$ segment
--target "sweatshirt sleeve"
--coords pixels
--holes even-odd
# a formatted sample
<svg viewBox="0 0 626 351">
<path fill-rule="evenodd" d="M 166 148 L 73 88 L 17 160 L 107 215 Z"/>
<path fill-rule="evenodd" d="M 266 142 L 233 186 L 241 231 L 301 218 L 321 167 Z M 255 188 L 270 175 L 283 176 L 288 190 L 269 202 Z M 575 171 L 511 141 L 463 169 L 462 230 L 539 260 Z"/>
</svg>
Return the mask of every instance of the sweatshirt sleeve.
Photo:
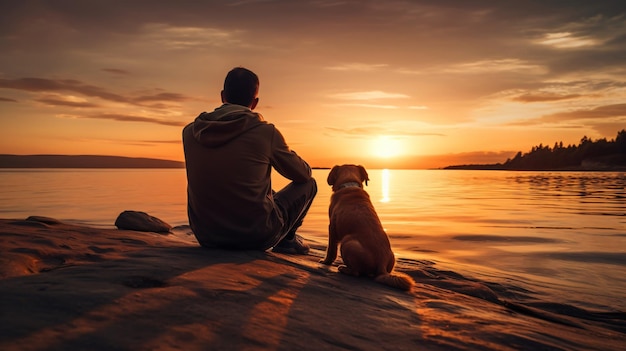
<svg viewBox="0 0 626 351">
<path fill-rule="evenodd" d="M 308 181 L 311 177 L 312 173 L 309 164 L 305 161 L 292 150 L 288 146 L 283 136 L 278 129 L 274 128 L 274 131 L 272 139 L 272 147 L 271 164 L 282 176 L 297 183 L 302 183 Z"/>
</svg>

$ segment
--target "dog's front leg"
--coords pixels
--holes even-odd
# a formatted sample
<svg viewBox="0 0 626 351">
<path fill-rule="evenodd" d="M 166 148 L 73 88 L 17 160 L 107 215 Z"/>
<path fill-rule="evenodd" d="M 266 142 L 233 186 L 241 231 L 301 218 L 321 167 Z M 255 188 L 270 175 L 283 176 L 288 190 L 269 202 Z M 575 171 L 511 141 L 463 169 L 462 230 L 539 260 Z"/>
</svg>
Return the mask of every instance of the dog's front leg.
<svg viewBox="0 0 626 351">
<path fill-rule="evenodd" d="M 329 237 L 327 250 L 325 259 L 318 261 L 321 263 L 326 265 L 330 265 L 333 263 L 337 256 L 338 243 L 336 238 L 335 231 L 333 228 L 332 222 L 329 226 Z"/>
</svg>

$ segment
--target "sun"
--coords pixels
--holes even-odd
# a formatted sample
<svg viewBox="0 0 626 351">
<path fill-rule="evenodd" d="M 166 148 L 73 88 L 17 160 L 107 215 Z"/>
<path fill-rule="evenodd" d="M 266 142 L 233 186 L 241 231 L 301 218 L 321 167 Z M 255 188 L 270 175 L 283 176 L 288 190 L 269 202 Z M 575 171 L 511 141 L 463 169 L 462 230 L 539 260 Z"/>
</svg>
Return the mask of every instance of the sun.
<svg viewBox="0 0 626 351">
<path fill-rule="evenodd" d="M 405 152 L 403 143 L 401 139 L 397 137 L 383 135 L 376 138 L 372 140 L 371 145 L 371 153 L 375 156 L 381 158 L 391 158 L 399 156 Z"/>
</svg>

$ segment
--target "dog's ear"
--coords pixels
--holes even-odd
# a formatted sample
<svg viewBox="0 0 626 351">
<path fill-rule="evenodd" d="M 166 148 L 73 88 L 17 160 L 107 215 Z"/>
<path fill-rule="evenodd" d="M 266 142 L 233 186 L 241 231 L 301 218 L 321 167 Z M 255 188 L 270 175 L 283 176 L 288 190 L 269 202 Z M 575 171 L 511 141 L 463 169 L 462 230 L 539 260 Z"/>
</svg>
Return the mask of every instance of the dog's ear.
<svg viewBox="0 0 626 351">
<path fill-rule="evenodd" d="M 327 180 L 328 185 L 334 185 L 337 175 L 337 166 L 334 166 L 331 170 L 328 175 Z"/>
<path fill-rule="evenodd" d="M 364 181 L 366 186 L 367 184 L 368 186 L 369 177 L 367 172 L 365 168 L 361 165 L 358 166 L 360 173 L 361 177 L 361 181 Z"/>
</svg>

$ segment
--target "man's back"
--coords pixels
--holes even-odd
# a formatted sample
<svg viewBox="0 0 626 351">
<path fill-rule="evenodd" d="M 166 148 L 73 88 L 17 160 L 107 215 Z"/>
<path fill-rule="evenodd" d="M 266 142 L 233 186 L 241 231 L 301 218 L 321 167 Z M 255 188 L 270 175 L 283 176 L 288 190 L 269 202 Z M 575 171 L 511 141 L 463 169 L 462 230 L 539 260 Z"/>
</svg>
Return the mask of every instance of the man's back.
<svg viewBox="0 0 626 351">
<path fill-rule="evenodd" d="M 317 191 L 317 186 L 308 164 L 288 147 L 282 135 L 274 126 L 263 121 L 260 115 L 252 111 L 258 104 L 259 79 L 255 73 L 243 67 L 236 67 L 227 73 L 221 93 L 222 106 L 209 113 L 204 112 L 183 129 L 183 142 L 187 172 L 188 214 L 190 226 L 201 246 L 237 249 L 270 249 L 277 252 L 300 254 L 308 254 L 309 248 L 295 232 L 302 224 Z M 272 168 L 292 182 L 275 193 L 271 186 L 271 172 Z"/>
<path fill-rule="evenodd" d="M 309 166 L 287 147 L 283 137 L 274 126 L 263 121 L 258 114 L 243 106 L 231 104 L 225 104 L 213 112 L 202 114 L 182 131 L 188 179 L 188 206 L 190 225 L 198 240 L 204 246 L 211 246 L 241 248 L 256 248 L 267 246 L 265 242 L 270 234 L 282 230 L 284 221 L 272 198 L 271 180 L 270 176 L 272 166 L 287 178 L 297 182 L 307 182 L 311 175 Z"/>
</svg>

